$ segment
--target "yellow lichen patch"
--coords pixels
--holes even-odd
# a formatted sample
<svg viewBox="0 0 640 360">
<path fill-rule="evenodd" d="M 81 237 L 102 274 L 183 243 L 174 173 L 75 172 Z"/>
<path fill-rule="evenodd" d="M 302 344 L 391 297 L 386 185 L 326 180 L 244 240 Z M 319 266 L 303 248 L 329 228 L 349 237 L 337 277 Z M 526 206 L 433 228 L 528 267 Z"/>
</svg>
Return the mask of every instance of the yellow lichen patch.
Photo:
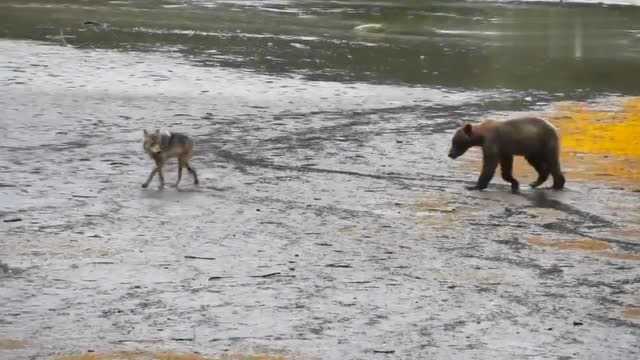
<svg viewBox="0 0 640 360">
<path fill-rule="evenodd" d="M 56 360 L 140 360 L 144 358 L 138 356 L 138 353 L 120 352 L 115 353 L 107 354 L 89 353 L 79 355 L 70 355 L 60 356 L 53 358 Z"/>
<path fill-rule="evenodd" d="M 282 355 L 258 354 L 227 354 L 217 357 L 207 357 L 197 354 L 178 353 L 168 352 L 159 352 L 155 353 L 151 352 L 135 351 L 118 351 L 120 352 L 102 353 L 88 353 L 80 355 L 73 355 L 57 357 L 54 360 L 288 360 Z"/>
<path fill-rule="evenodd" d="M 623 240 L 632 242 L 640 240 L 640 226 L 629 226 L 621 228 L 608 230 L 607 235 Z M 640 223 L 640 221 L 637 222 Z"/>
<path fill-rule="evenodd" d="M 346 226 L 339 229 L 338 230 L 339 233 L 341 234 L 348 235 L 352 235 L 357 233 L 358 229 L 356 226 Z"/>
<path fill-rule="evenodd" d="M 206 358 L 197 354 L 192 354 L 170 353 L 168 352 L 160 353 L 120 351 L 121 352 L 103 353 L 88 353 L 80 355 L 75 355 L 58 357 L 56 360 L 214 360 L 211 358 Z"/>
<path fill-rule="evenodd" d="M 628 99 L 621 103 L 607 104 L 607 109 L 602 105 L 589 105 L 582 103 L 560 103 L 556 105 L 549 119 L 558 129 L 561 136 L 561 159 L 564 170 L 570 180 L 597 181 L 632 186 L 640 185 L 640 126 L 640 97 Z"/>
<path fill-rule="evenodd" d="M 627 306 L 624 310 L 623 312 L 623 316 L 625 319 L 636 320 L 640 320 L 640 307 L 631 306 Z"/>
<path fill-rule="evenodd" d="M 546 223 L 553 222 L 567 218 L 569 215 L 565 212 L 549 208 L 534 207 L 530 207 L 525 209 L 526 213 L 530 216 L 534 217 L 536 223 Z"/>
<path fill-rule="evenodd" d="M 197 354 L 186 354 L 164 353 L 158 353 L 160 354 L 156 354 L 156 356 L 157 360 L 206 360 L 207 358 Z"/>
<path fill-rule="evenodd" d="M 27 343 L 25 341 L 13 339 L 0 339 L 0 350 L 15 350 L 22 349 L 27 347 Z"/>
<path fill-rule="evenodd" d="M 636 261 L 640 261 L 640 254 L 632 253 L 607 253 L 603 255 L 613 259 L 627 260 Z"/>
<path fill-rule="evenodd" d="M 583 239 L 560 241 L 556 241 L 548 240 L 538 237 L 533 237 L 528 240 L 528 244 L 532 245 L 544 247 L 555 248 L 561 250 L 595 251 L 603 251 L 611 249 L 608 243 L 603 241 L 590 239 Z"/>
<path fill-rule="evenodd" d="M 252 355 L 236 354 L 229 354 L 221 357 L 220 360 L 288 360 L 284 356 L 280 355 L 256 354 Z"/>
<path fill-rule="evenodd" d="M 415 210 L 418 223 L 424 225 L 438 229 L 443 230 L 450 227 L 454 227 L 462 209 L 453 205 L 452 203 L 452 199 L 445 194 L 441 195 L 431 194 L 429 198 L 425 198 L 418 200 L 415 204 Z"/>
<path fill-rule="evenodd" d="M 450 213 L 456 211 L 456 208 L 450 205 L 447 198 L 441 197 L 439 198 L 428 198 L 422 199 L 415 204 L 417 214 L 418 213 L 427 212 L 431 212 Z"/>
<path fill-rule="evenodd" d="M 586 252 L 599 256 L 615 259 L 623 260 L 640 261 L 640 254 L 634 253 L 620 252 L 615 249 L 608 243 L 604 241 L 593 239 L 584 238 L 569 240 L 549 240 L 539 237 L 532 237 L 528 239 L 528 244 L 534 246 L 556 249 L 557 250 L 575 251 Z"/>
</svg>

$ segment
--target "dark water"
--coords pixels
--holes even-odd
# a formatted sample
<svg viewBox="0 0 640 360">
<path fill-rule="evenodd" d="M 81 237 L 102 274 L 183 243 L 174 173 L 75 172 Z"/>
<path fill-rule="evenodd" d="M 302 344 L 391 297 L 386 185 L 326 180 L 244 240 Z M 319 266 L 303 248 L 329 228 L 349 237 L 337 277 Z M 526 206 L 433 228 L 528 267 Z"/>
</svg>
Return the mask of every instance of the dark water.
<svg viewBox="0 0 640 360">
<path fill-rule="evenodd" d="M 165 51 L 182 54 L 191 61 L 207 66 L 241 67 L 263 72 L 301 75 L 310 79 L 396 83 L 459 88 L 535 90 L 564 93 L 569 96 L 607 92 L 637 95 L 640 72 L 640 8 L 622 7 L 540 5 L 502 5 L 453 1 L 284 1 L 33 1 L 4 1 L 0 2 L 0 36 L 5 38 L 46 40 L 86 48 Z M 93 20 L 101 25 L 83 24 Z"/>
</svg>

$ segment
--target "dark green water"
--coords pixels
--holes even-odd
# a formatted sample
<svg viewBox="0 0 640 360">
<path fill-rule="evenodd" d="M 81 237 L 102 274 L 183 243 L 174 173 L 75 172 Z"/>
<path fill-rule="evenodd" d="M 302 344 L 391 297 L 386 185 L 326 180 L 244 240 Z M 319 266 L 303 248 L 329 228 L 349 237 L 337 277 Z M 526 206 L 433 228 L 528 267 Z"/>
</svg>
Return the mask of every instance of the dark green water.
<svg viewBox="0 0 640 360">
<path fill-rule="evenodd" d="M 207 66 L 242 67 L 262 72 L 301 75 L 310 79 L 396 83 L 471 89 L 494 89 L 499 88 L 561 92 L 568 95 L 609 92 L 632 95 L 640 90 L 640 9 L 624 7 L 533 5 L 503 5 L 449 1 L 86 1 L 4 1 L 0 2 L 0 36 L 5 38 L 43 40 L 62 43 L 61 32 L 67 44 L 77 47 L 178 52 L 194 62 Z M 85 25 L 85 21 L 99 22 L 105 26 Z"/>
</svg>

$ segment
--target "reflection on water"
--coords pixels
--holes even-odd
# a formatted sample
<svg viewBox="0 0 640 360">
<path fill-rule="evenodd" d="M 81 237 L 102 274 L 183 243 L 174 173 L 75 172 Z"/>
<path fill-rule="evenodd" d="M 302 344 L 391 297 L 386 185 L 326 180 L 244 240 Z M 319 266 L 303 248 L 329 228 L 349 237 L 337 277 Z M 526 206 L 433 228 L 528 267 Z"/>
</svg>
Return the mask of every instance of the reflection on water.
<svg viewBox="0 0 640 360">
<path fill-rule="evenodd" d="M 637 25 L 640 21 L 640 9 L 619 7 L 536 5 L 498 5 L 445 1 L 419 1 L 400 0 L 384 2 L 354 1 L 103 1 L 84 1 L 76 0 L 27 2 L 15 0 L 0 0 L 0 37 L 54 41 L 80 47 L 112 48 L 127 50 L 160 50 L 180 53 L 201 65 L 241 67 L 263 72 L 300 74 L 309 78 L 347 81 L 400 82 L 419 85 L 476 88 L 534 89 L 566 93 L 570 96 L 585 93 L 608 91 L 629 94 L 637 91 L 637 77 L 632 75 L 640 73 L 640 42 Z"/>
<path fill-rule="evenodd" d="M 580 18 L 578 18 L 574 20 L 575 27 L 574 34 L 575 38 L 574 43 L 574 55 L 576 59 L 578 59 L 582 58 L 583 54 L 583 26 L 581 21 Z"/>
</svg>

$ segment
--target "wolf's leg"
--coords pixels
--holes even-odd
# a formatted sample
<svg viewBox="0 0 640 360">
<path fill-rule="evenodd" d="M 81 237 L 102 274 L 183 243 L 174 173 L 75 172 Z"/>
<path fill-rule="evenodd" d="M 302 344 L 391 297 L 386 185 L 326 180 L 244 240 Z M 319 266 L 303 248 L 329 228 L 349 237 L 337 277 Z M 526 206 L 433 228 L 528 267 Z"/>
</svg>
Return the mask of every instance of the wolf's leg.
<svg viewBox="0 0 640 360">
<path fill-rule="evenodd" d="M 185 162 L 187 168 L 191 175 L 193 176 L 194 180 L 194 184 L 197 185 L 199 184 L 199 182 L 196 171 L 195 170 L 188 162 Z"/>
<path fill-rule="evenodd" d="M 157 168 L 158 170 L 158 174 L 160 182 L 159 189 L 161 189 L 164 187 L 164 183 L 165 183 L 163 174 L 162 169 L 162 168 L 164 164 L 162 163 L 160 163 Z"/>
<path fill-rule="evenodd" d="M 158 171 L 158 167 L 155 167 L 150 174 L 147 179 L 142 185 L 143 188 L 147 188 L 149 184 L 152 180 L 155 175 Z"/>
<path fill-rule="evenodd" d="M 175 187 L 178 188 L 178 186 L 181 180 L 183 167 L 184 167 L 184 162 L 180 159 L 178 159 L 178 175 L 176 183 L 175 182 Z"/>
</svg>

